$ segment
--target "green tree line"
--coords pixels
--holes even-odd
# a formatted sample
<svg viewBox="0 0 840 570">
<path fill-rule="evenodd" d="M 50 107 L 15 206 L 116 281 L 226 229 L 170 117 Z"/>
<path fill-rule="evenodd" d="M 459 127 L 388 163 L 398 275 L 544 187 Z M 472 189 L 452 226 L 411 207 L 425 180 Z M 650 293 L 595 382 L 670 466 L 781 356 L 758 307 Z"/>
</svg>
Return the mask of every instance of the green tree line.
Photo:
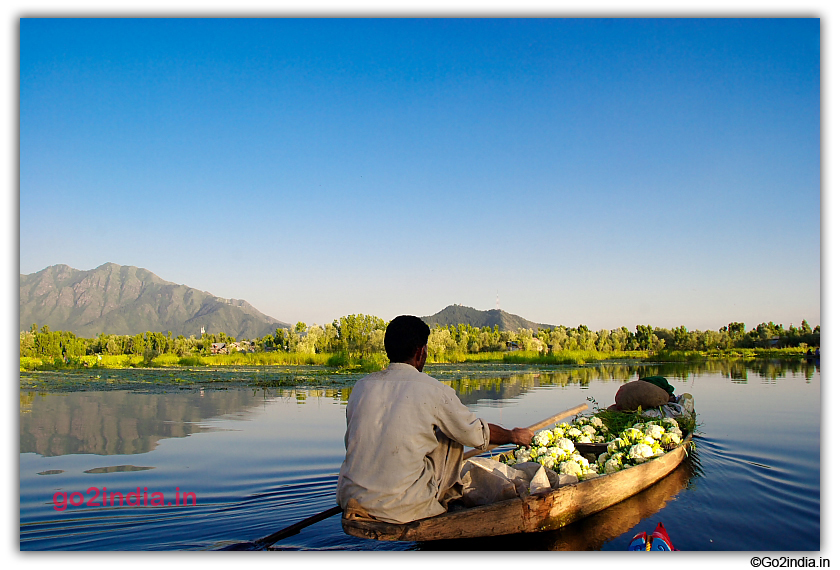
<svg viewBox="0 0 840 570">
<path fill-rule="evenodd" d="M 583 324 L 575 328 L 560 326 L 551 329 L 500 331 L 498 327 L 475 327 L 465 324 L 433 327 L 428 343 L 431 359 L 442 360 L 449 354 L 471 354 L 512 350 L 522 350 L 547 354 L 578 350 L 606 352 L 621 351 L 703 351 L 751 348 L 817 347 L 820 343 L 820 326 L 812 328 L 804 319 L 799 327 L 791 325 L 787 328 L 772 322 L 762 323 L 746 332 L 744 323 L 732 322 L 716 331 L 687 330 L 685 326 L 668 329 L 638 324 L 633 331 L 625 327 L 609 330 L 593 331 Z M 180 357 L 211 355 L 213 343 L 225 343 L 230 349 L 260 352 L 279 351 L 308 354 L 345 354 L 362 358 L 376 354 L 384 354 L 384 335 L 387 322 L 378 317 L 359 314 L 345 316 L 324 325 L 298 323 L 291 329 L 277 328 L 275 334 L 240 342 L 225 333 L 204 334 L 199 338 L 152 331 L 134 335 L 112 335 L 101 333 L 93 338 L 81 338 L 68 331 L 52 331 L 46 326 L 39 328 L 34 323 L 28 331 L 20 332 L 20 356 L 51 359 L 62 358 L 66 360 L 87 355 L 142 355 L 147 361 L 161 354 L 174 354 Z"/>
</svg>

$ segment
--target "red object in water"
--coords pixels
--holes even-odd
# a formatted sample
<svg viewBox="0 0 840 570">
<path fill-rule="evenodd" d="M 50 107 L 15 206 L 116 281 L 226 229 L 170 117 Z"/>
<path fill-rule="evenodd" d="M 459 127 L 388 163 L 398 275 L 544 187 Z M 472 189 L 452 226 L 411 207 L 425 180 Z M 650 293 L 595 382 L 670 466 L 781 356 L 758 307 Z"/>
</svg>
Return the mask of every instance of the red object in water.
<svg viewBox="0 0 840 570">
<path fill-rule="evenodd" d="M 665 528 L 660 521 L 649 539 L 650 546 L 649 550 L 654 551 L 672 551 L 676 550 Z"/>
<path fill-rule="evenodd" d="M 635 535 L 628 546 L 628 551 L 676 551 L 666 530 L 663 524 L 659 522 L 654 532 L 650 535 L 643 531 Z"/>
</svg>

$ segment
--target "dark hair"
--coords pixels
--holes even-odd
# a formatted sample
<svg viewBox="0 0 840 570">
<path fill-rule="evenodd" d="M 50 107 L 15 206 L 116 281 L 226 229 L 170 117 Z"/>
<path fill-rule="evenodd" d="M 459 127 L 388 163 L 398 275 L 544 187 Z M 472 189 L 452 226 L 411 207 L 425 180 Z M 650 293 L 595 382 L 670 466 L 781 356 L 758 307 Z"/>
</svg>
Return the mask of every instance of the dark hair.
<svg viewBox="0 0 840 570">
<path fill-rule="evenodd" d="M 430 327 L 417 316 L 403 315 L 394 318 L 387 326 L 384 339 L 384 343 L 387 355 L 391 362 L 406 362 L 413 357 L 417 349 L 427 344 L 430 333 Z"/>
</svg>

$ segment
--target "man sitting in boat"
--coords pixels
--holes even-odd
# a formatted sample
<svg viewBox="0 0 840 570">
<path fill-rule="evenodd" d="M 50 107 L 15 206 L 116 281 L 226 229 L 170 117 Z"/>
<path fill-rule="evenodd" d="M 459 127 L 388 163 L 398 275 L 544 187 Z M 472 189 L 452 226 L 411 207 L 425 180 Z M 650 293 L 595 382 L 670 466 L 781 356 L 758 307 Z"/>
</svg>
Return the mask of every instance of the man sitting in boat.
<svg viewBox="0 0 840 570">
<path fill-rule="evenodd" d="M 384 339 L 385 349 L 391 363 L 385 370 L 368 375 L 355 384 L 346 407 L 347 429 L 345 437 L 346 456 L 340 470 L 337 487 L 337 501 L 344 510 L 352 498 L 371 516 L 387 522 L 402 523 L 438 515 L 447 511 L 448 504 L 461 496 L 460 472 L 464 446 L 486 449 L 490 445 L 507 444 L 529 445 L 534 433 L 528 428 L 507 429 L 478 418 L 462 404 L 454 390 L 422 372 L 427 356 L 428 325 L 416 316 L 398 316 L 388 324 Z"/>
</svg>

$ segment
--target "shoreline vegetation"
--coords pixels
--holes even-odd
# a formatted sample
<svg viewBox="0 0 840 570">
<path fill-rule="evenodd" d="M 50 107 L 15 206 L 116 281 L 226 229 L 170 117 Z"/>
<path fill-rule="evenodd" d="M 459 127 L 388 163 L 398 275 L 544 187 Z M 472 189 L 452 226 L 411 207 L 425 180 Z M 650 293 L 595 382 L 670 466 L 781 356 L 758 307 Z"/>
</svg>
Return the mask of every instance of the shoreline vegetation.
<svg viewBox="0 0 840 570">
<path fill-rule="evenodd" d="M 29 331 L 20 332 L 20 371 L 32 371 L 95 368 L 146 368 L 307 365 L 327 367 L 338 373 L 370 372 L 384 368 L 388 363 L 383 344 L 386 322 L 377 317 L 362 314 L 343 317 L 323 326 L 301 323 L 258 339 L 238 341 L 222 332 L 187 338 L 159 332 L 131 335 L 110 335 L 102 333 L 91 339 L 78 337 L 72 332 L 51 330 L 33 324 Z M 576 366 L 608 361 L 657 362 L 690 362 L 711 359 L 764 359 L 801 360 L 820 345 L 820 327 L 811 328 L 804 319 L 799 327 L 762 323 L 748 332 L 742 323 L 732 323 L 715 331 L 688 331 L 684 326 L 671 329 L 654 328 L 648 325 L 637 325 L 634 332 L 626 328 L 592 331 L 584 325 L 573 328 L 559 326 L 551 329 L 500 331 L 498 326 L 478 328 L 469 325 L 433 326 L 428 344 L 430 363 L 480 363 Z"/>
<path fill-rule="evenodd" d="M 34 357 L 20 357 L 20 371 L 101 368 L 107 369 L 146 368 L 256 366 L 297 366 L 308 365 L 334 368 L 338 371 L 357 372 L 366 372 L 379 370 L 387 366 L 388 360 L 384 354 L 359 357 L 342 354 L 272 353 L 236 353 L 218 355 L 181 357 L 171 354 L 160 355 L 148 360 L 136 355 L 88 355 L 70 358 L 66 360 Z M 428 361 L 435 364 L 481 363 L 486 364 L 520 364 L 562 366 L 578 366 L 602 362 L 617 362 L 672 363 L 701 361 L 709 359 L 733 359 L 750 360 L 759 359 L 800 360 L 806 358 L 807 348 L 772 348 L 768 349 L 734 349 L 710 351 L 664 351 L 653 353 L 638 351 L 568 351 L 549 354 L 534 352 L 491 352 L 475 354 L 446 354 L 443 359 Z"/>
</svg>

